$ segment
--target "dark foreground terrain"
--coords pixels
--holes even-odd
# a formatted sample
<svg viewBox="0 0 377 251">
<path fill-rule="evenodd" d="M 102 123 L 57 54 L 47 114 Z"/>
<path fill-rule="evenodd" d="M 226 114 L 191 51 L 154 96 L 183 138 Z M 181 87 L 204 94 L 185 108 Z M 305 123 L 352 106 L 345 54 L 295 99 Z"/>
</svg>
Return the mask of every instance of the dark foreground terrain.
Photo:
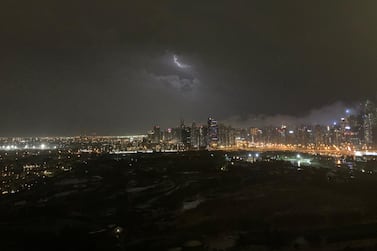
<svg viewBox="0 0 377 251">
<path fill-rule="evenodd" d="M 212 250 L 377 250 L 377 176 L 371 173 L 355 171 L 351 175 L 345 167 L 324 168 L 318 167 L 294 167 L 291 163 L 282 161 L 226 162 L 223 152 L 204 152 L 152 154 L 139 154 L 124 156 L 99 156 L 88 162 L 76 164 L 72 170 L 49 179 L 29 191 L 0 197 L 0 250 Z"/>
</svg>

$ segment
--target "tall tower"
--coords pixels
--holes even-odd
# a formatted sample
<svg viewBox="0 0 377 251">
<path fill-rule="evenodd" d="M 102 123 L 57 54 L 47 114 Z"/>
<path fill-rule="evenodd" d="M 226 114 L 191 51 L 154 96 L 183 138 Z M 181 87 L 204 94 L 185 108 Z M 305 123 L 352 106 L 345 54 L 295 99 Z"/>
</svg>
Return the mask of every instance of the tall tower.
<svg viewBox="0 0 377 251">
<path fill-rule="evenodd" d="M 153 127 L 153 136 L 152 143 L 158 143 L 156 144 L 160 143 L 161 139 L 161 132 L 160 127 L 156 125 L 156 126 Z"/>
<path fill-rule="evenodd" d="M 193 149 L 199 149 L 200 142 L 199 141 L 199 129 L 196 124 L 197 123 L 193 122 L 191 128 L 191 145 Z"/>
<path fill-rule="evenodd" d="M 218 141 L 218 125 L 216 120 L 215 120 L 210 116 L 209 116 L 208 120 L 207 124 L 208 122 L 208 146 L 211 147 L 217 147 Z"/>
<path fill-rule="evenodd" d="M 185 126 L 184 120 L 181 120 L 180 127 L 180 141 L 184 147 L 185 149 L 189 149 L 191 146 L 191 128 L 187 126 Z"/>
<path fill-rule="evenodd" d="M 374 103 L 369 100 L 368 99 L 365 103 L 364 108 L 363 121 L 364 139 L 364 143 L 368 146 L 370 146 L 374 144 L 377 139 L 377 135 L 372 135 L 375 133 L 376 123 L 377 118 L 376 117 L 376 107 Z"/>
</svg>

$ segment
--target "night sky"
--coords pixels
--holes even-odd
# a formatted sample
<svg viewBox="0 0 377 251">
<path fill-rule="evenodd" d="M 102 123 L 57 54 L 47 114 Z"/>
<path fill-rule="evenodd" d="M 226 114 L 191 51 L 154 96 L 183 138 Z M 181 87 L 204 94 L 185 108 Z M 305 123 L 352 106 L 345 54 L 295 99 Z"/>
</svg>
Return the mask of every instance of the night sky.
<svg viewBox="0 0 377 251">
<path fill-rule="evenodd" d="M 175 127 L 183 117 L 188 124 L 193 121 L 204 122 L 209 114 L 221 121 L 249 127 L 254 118 L 305 118 L 312 115 L 319 123 L 324 112 L 341 111 L 345 105 L 353 104 L 368 97 L 377 97 L 377 1 L 334 1 L 328 0 L 298 1 L 206 0 L 197 1 L 161 0 L 141 0 L 135 1 L 115 0 L 91 1 L 69 0 L 60 1 L 48 0 L 1 0 L 0 7 L 0 98 L 1 111 L 0 136 L 28 135 L 32 136 L 93 134 L 108 135 L 143 133 L 154 125 Z"/>
</svg>

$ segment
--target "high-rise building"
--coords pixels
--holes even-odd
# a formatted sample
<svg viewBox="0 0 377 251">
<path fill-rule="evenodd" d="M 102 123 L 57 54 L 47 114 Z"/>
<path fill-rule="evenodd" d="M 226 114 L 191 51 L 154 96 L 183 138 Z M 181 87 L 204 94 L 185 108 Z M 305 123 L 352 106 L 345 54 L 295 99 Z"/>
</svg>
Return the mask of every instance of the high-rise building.
<svg viewBox="0 0 377 251">
<path fill-rule="evenodd" d="M 168 128 L 164 131 L 163 136 L 163 141 L 165 142 L 169 142 L 173 140 L 173 132 L 172 128 Z"/>
<path fill-rule="evenodd" d="M 217 147 L 218 143 L 218 125 L 216 120 L 215 120 L 210 116 L 208 119 L 208 142 L 207 142 L 209 147 Z"/>
<path fill-rule="evenodd" d="M 365 145 L 370 146 L 376 146 L 377 144 L 377 112 L 375 104 L 371 101 L 367 100 L 364 105 L 363 122 L 364 141 Z"/>
<path fill-rule="evenodd" d="M 182 135 L 181 133 L 182 140 L 183 146 L 184 144 L 185 149 L 190 149 L 191 147 L 191 128 L 187 126 L 185 126 L 184 128 L 183 126 Z"/>
<path fill-rule="evenodd" d="M 250 139 L 252 143 L 263 141 L 262 140 L 263 131 L 260 129 L 255 127 L 251 127 L 250 130 Z"/>
<path fill-rule="evenodd" d="M 200 143 L 200 130 L 198 126 L 197 126 L 195 122 L 193 122 L 191 128 L 191 145 L 192 149 L 199 149 Z"/>
<path fill-rule="evenodd" d="M 152 143 L 158 144 L 159 142 L 160 144 L 161 138 L 161 131 L 159 126 L 154 126 L 153 129 L 153 136 Z"/>
<path fill-rule="evenodd" d="M 199 137 L 198 135 L 199 139 L 198 138 L 199 142 L 199 148 L 202 149 L 206 148 L 208 145 L 208 136 L 207 138 L 208 132 L 208 127 L 203 125 L 199 127 Z"/>
<path fill-rule="evenodd" d="M 325 143 L 325 138 L 326 128 L 323 126 L 319 125 L 315 125 L 313 129 L 313 138 L 315 146 L 318 147 Z"/>
<path fill-rule="evenodd" d="M 187 126 L 185 126 L 184 120 L 181 120 L 180 127 L 179 126 L 180 138 L 180 142 L 184 147 L 184 149 L 188 149 L 191 148 L 191 128 Z"/>
<path fill-rule="evenodd" d="M 234 130 L 232 127 L 223 125 L 224 124 L 220 124 L 219 126 L 218 124 L 218 145 L 222 147 L 229 147 L 235 144 L 235 139 Z"/>
</svg>

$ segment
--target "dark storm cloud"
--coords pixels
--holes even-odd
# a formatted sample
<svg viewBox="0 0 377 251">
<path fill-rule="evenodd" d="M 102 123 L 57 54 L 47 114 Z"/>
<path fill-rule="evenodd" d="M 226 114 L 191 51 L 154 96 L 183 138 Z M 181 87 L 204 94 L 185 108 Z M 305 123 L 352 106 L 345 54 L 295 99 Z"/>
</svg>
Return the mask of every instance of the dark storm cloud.
<svg viewBox="0 0 377 251">
<path fill-rule="evenodd" d="M 155 59 L 150 58 L 150 62 L 148 66 L 145 66 L 145 73 L 150 77 L 152 81 L 157 82 L 156 84 L 163 84 L 164 86 L 172 88 L 178 90 L 182 93 L 192 92 L 198 88 L 201 81 L 198 79 L 199 73 L 195 71 L 195 68 L 187 64 L 180 59 L 179 60 L 177 55 L 170 52 L 166 52 L 162 55 L 158 55 Z M 143 68 L 143 65 L 140 65 L 139 68 Z"/>
<path fill-rule="evenodd" d="M 193 79 L 181 78 L 180 76 L 176 75 L 169 75 L 165 76 L 153 76 L 156 80 L 167 84 L 169 86 L 180 90 L 184 92 L 188 92 L 193 90 L 200 82 L 199 80 L 195 78 Z"/>
<path fill-rule="evenodd" d="M 244 117 L 236 116 L 231 117 L 223 120 L 227 123 L 239 127 L 244 127 L 246 128 L 251 126 L 256 127 L 289 125 L 287 126 L 310 125 L 331 125 L 347 115 L 346 110 L 348 110 L 350 114 L 357 114 L 360 108 L 360 105 L 355 103 L 355 104 L 348 105 L 343 102 L 338 101 L 338 102 L 308 111 L 305 115 L 299 116 L 295 116 L 283 114 L 267 115 L 260 114 L 248 115 Z"/>
<path fill-rule="evenodd" d="M 264 1 L 239 0 L 233 1 L 218 0 L 196 1 L 145 1 L 97 0 L 91 1 L 5 0 L 0 3 L 0 102 L 3 120 L 0 126 L 0 135 L 17 135 L 74 134 L 85 133 L 116 134 L 142 132 L 154 124 L 175 126 L 180 119 L 203 121 L 208 114 L 224 120 L 231 117 L 248 118 L 253 114 L 272 119 L 279 113 L 294 118 L 306 118 L 314 110 L 341 100 L 347 103 L 376 96 L 377 36 L 375 10 L 377 5 L 376 1 Z M 175 54 L 180 62 L 191 67 L 181 69 L 174 61 Z"/>
</svg>

